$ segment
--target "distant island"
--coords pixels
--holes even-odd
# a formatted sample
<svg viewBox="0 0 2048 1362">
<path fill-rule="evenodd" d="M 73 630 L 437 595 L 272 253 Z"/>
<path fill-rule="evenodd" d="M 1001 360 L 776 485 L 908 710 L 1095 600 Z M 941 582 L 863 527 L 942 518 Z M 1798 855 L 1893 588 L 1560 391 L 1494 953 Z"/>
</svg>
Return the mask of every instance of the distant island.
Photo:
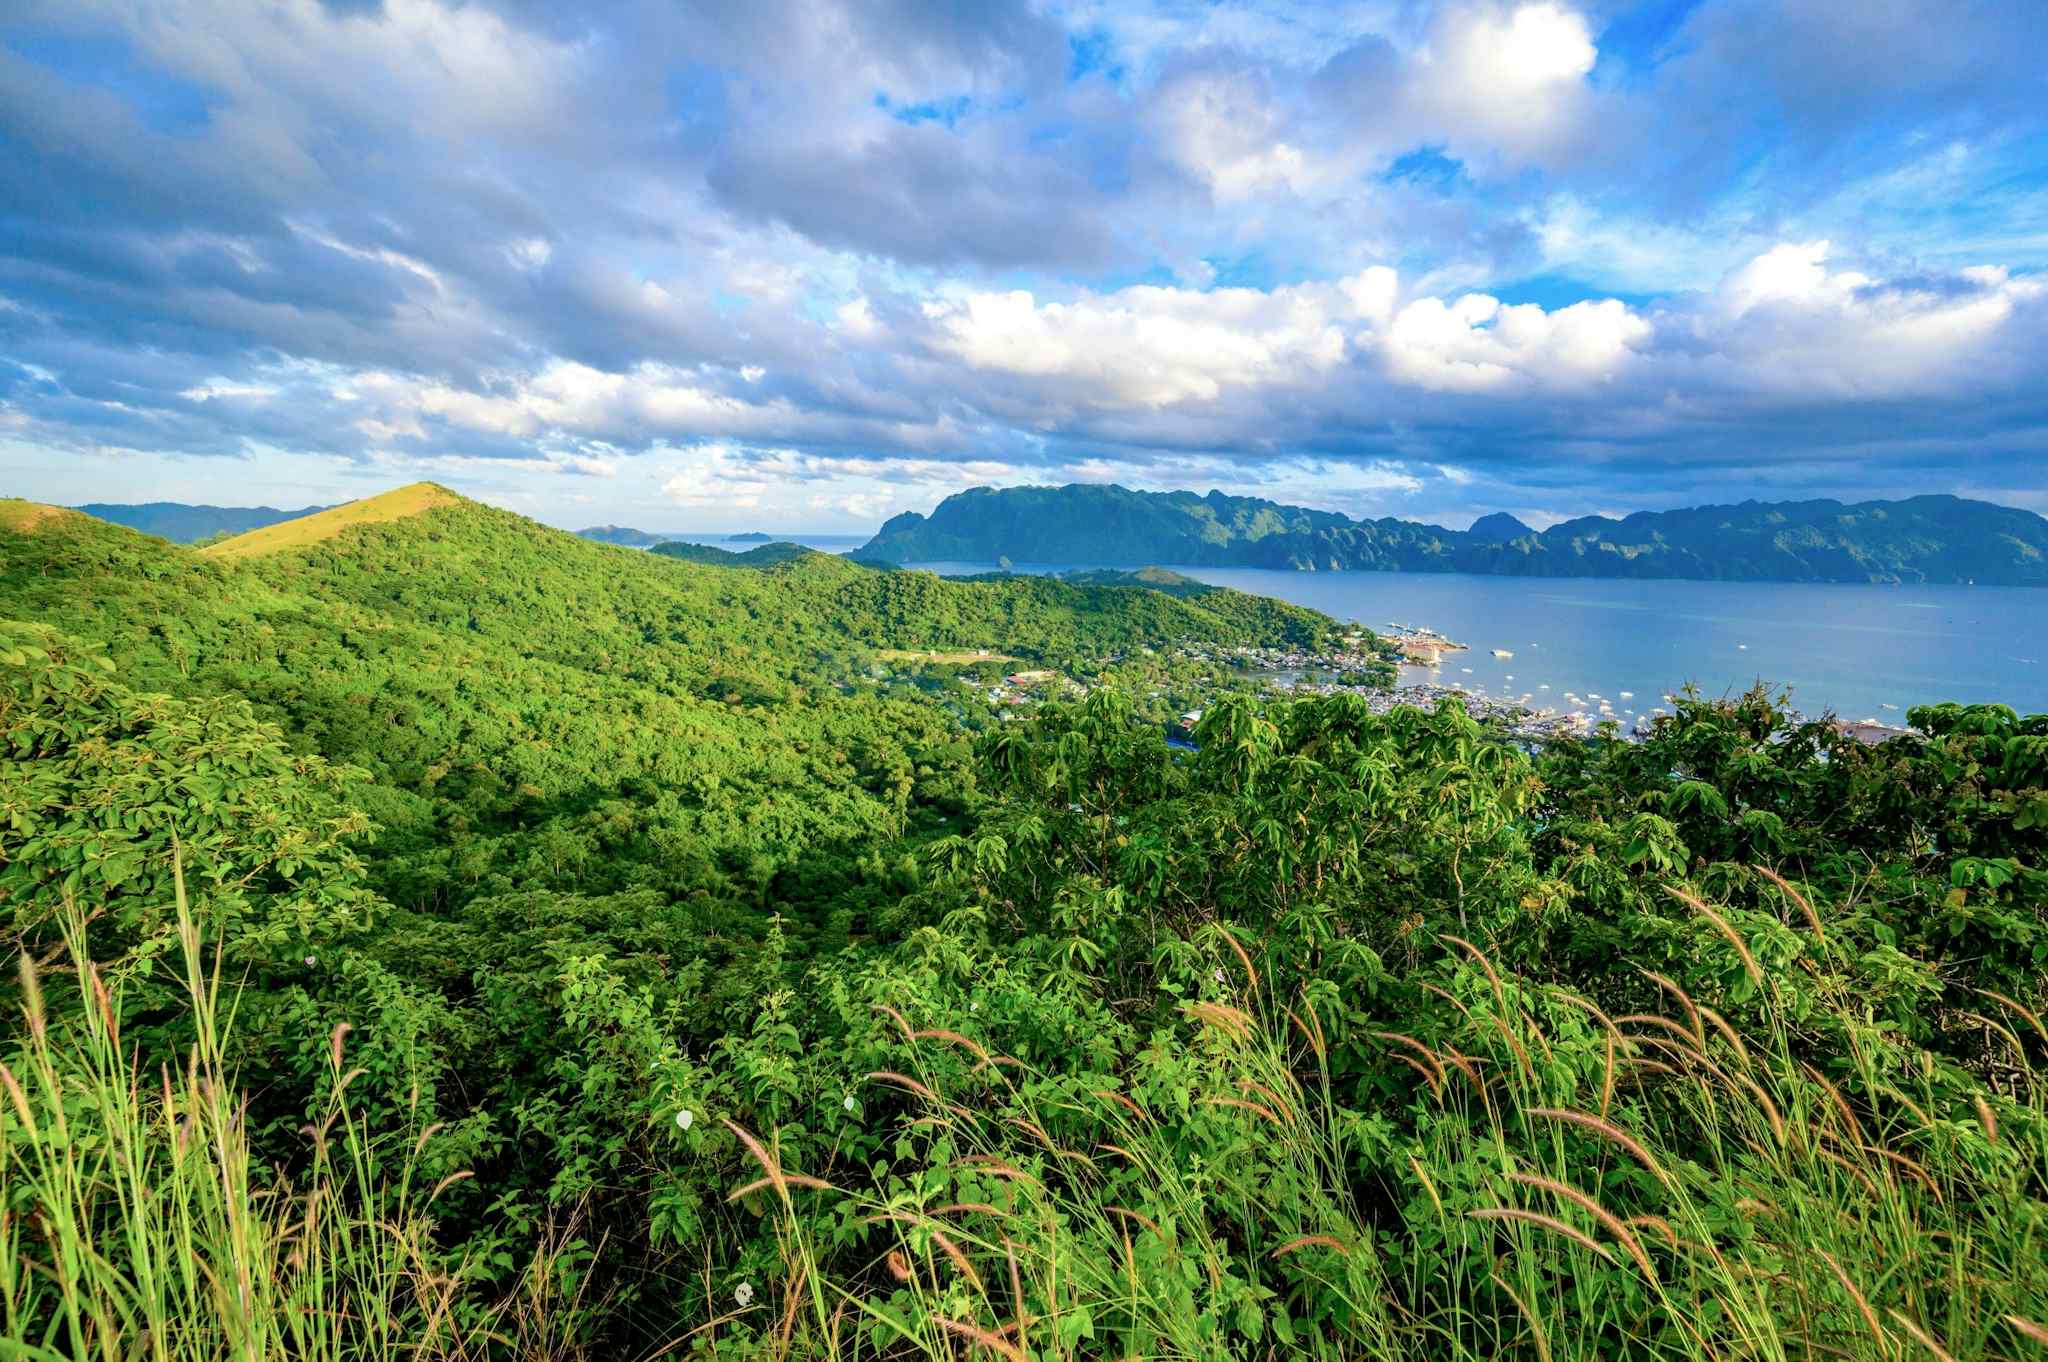
<svg viewBox="0 0 2048 1362">
<path fill-rule="evenodd" d="M 236 535 L 318 513 L 329 508 L 315 505 L 289 511 L 266 506 L 250 507 L 226 507 L 165 502 L 132 504 L 90 503 L 72 508 L 99 519 L 185 545 L 224 534 Z"/>
<path fill-rule="evenodd" d="M 723 566 L 768 567 L 812 556 L 825 557 L 816 551 L 787 541 L 771 540 L 744 551 L 728 550 L 714 546 L 678 541 L 660 543 L 651 548 L 650 553 L 691 562 Z"/>
<path fill-rule="evenodd" d="M 1538 532 L 1505 512 L 1485 516 L 1464 532 L 1395 518 L 1372 520 L 1216 492 L 1141 493 L 1117 485 L 1072 484 L 1061 487 L 976 488 L 947 497 L 929 516 L 910 511 L 890 519 L 855 557 L 893 563 L 947 560 L 1265 568 L 1305 571 L 1411 571 L 1563 577 L 1687 578 L 1712 580 L 1963 584 L 2048 586 L 2048 519 L 2029 511 L 1945 495 L 1853 503 L 1832 500 L 1726 505 L 1568 520 Z"/>
<path fill-rule="evenodd" d="M 767 533 L 757 531 L 755 532 L 745 532 L 728 535 L 723 542 L 729 543 L 766 543 L 775 542 L 775 537 Z"/>
<path fill-rule="evenodd" d="M 605 525 L 580 530 L 576 532 L 579 537 L 590 540 L 624 546 L 644 548 L 671 541 L 672 536 L 647 532 L 634 528 L 612 525 Z"/>
</svg>

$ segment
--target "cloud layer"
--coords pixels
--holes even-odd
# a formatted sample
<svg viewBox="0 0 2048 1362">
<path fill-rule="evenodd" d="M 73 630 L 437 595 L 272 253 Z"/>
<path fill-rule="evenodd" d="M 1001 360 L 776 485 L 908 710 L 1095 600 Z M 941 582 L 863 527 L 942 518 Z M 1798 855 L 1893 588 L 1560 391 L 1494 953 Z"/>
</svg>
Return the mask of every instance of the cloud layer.
<svg viewBox="0 0 2048 1362">
<path fill-rule="evenodd" d="M 520 0 L 26 0 L 0 24 L 0 467 L 19 491 L 49 499 L 322 500 L 426 475 L 563 523 L 856 528 L 971 484 L 1082 478 L 1241 491 L 1458 524 L 1497 507 L 1544 518 L 1739 497 L 1968 492 L 2048 509 L 2048 127 L 2031 58 L 2048 43 L 2041 7 L 1744 0 L 1706 6 L 1573 0 L 1224 4 L 889 0 L 544 6 Z"/>
</svg>

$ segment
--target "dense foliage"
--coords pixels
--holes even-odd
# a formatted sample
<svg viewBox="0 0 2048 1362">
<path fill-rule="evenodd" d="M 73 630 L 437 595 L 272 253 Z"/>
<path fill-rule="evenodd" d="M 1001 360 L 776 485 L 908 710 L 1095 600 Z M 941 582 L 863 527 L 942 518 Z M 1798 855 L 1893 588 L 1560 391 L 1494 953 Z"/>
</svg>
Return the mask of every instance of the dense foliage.
<svg viewBox="0 0 2048 1362">
<path fill-rule="evenodd" d="M 1268 601 L 1024 578 L 963 583 L 807 555 L 767 568 L 708 565 L 590 543 L 468 504 L 226 564 L 73 515 L 1 518 L 0 904 L 22 962 L 0 1114 L 0 1339 L 23 1356 L 315 1356 L 1381 1357 L 2048 1356 L 2048 1028 L 2048 717 L 1946 705 L 1913 714 L 1927 738 L 1864 748 L 1755 694 L 1734 703 L 1686 699 L 1643 744 L 1563 743 L 1532 759 L 1451 706 L 1378 715 L 1358 696 L 1269 703 L 1174 651 L 1176 641 L 1281 645 L 1327 635 L 1328 620 Z M 967 701 L 1021 657 L 1083 678 L 1010 723 Z M 1160 717 L 1201 697 L 1197 751 L 1170 747 Z"/>
<path fill-rule="evenodd" d="M 1445 571 L 1555 577 L 1615 577 L 1838 582 L 1916 582 L 2048 585 L 2048 520 L 2030 511 L 1942 495 L 1848 504 L 1830 500 L 1714 506 L 1567 520 L 1539 533 L 1504 515 L 1488 516 L 1464 532 L 1391 518 L 1359 522 L 1335 513 L 1222 494 L 1136 492 L 1112 485 L 1076 484 L 1063 487 L 978 488 L 949 496 L 928 516 L 907 512 L 889 521 L 859 555 L 891 563 L 955 560 L 1194 565 L 1304 570 Z"/>
</svg>

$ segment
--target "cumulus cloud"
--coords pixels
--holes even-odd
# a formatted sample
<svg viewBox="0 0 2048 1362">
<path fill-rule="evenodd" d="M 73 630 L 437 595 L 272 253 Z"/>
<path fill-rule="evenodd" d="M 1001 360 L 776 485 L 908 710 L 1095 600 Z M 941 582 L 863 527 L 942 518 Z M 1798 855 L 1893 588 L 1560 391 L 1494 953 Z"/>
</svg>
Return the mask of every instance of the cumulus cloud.
<svg viewBox="0 0 2048 1362">
<path fill-rule="evenodd" d="M 939 330 L 938 348 L 975 368 L 1061 380 L 1064 386 L 1120 404 L 1157 407 L 1218 397 L 1226 388 L 1282 384 L 1329 371 L 1344 361 L 1347 346 L 1332 305 L 1346 296 L 1341 287 L 1305 286 L 1272 290 L 1224 289 L 1205 292 L 1148 286 L 1130 288 L 1111 295 L 1040 304 L 1028 290 L 972 294 L 961 302 L 933 303 L 928 311 Z"/>
<path fill-rule="evenodd" d="M 1563 390 L 1580 389 L 1615 378 L 1652 334 L 1652 324 L 1613 298 L 1579 303 L 1550 312 L 1532 304 L 1505 306 L 1489 295 L 1473 293 L 1447 305 L 1441 298 L 1420 298 L 1401 310 L 1386 334 L 1384 349 L 1388 373 L 1397 379 L 1430 389 L 1474 393 L 1504 390 L 1519 385 Z"/>
<path fill-rule="evenodd" d="M 1653 324 L 1616 299 L 1589 301 L 1550 311 L 1532 304 L 1506 305 L 1486 294 L 1415 297 L 1398 306 L 1400 277 L 1388 267 L 1374 267 L 1330 284 L 1200 291 L 1142 286 L 1071 301 L 1039 302 L 1027 291 L 971 295 L 964 300 L 930 305 L 941 349 L 975 368 L 1058 381 L 1065 393 L 1085 392 L 1099 403 L 1152 408 L 1213 401 L 1233 390 L 1311 385 L 1346 367 L 1362 367 L 1392 383 L 1436 391 L 1479 393 L 1511 389 L 1580 390 L 1615 378 L 1652 337 Z"/>
<path fill-rule="evenodd" d="M 1879 280 L 1857 270 L 1829 270 L 1830 242 L 1782 243 L 1730 273 L 1708 308 L 1695 315 L 1692 334 L 1712 347 L 1708 364 L 1738 386 L 1800 400 L 1959 396 L 2039 380 L 2038 352 L 2030 353 L 2048 328 L 2048 281 L 2016 277 L 1996 265 L 1971 267 L 1950 275 Z"/>
<path fill-rule="evenodd" d="M 1453 147 L 1483 156 L 1498 152 L 1524 157 L 1546 153 L 1589 109 L 1585 80 L 1598 58 L 1589 24 L 1582 14 L 1548 0 L 1505 7 L 1486 5 L 1446 8 L 1432 32 L 1423 55 L 1414 101 L 1437 119 Z"/>
</svg>

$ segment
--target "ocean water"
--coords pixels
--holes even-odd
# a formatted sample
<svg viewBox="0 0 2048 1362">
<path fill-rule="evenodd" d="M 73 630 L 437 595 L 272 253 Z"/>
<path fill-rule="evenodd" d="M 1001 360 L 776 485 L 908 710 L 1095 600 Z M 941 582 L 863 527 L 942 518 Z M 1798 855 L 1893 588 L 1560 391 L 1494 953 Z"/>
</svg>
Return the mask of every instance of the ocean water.
<svg viewBox="0 0 2048 1362">
<path fill-rule="evenodd" d="M 680 531 L 667 534 L 671 540 L 715 547 L 734 552 L 744 552 L 760 546 L 761 542 L 791 542 L 826 553 L 847 554 L 861 547 L 871 539 L 872 535 L 797 532 L 762 531 L 771 535 L 771 541 L 731 541 L 730 532 L 708 532 Z"/>
<path fill-rule="evenodd" d="M 2048 588 L 1842 585 L 1647 580 L 1565 580 L 1467 575 L 1358 572 L 1319 573 L 1183 567 L 1176 570 L 1209 583 L 1286 600 L 1381 630 L 1391 623 L 1432 628 L 1469 648 L 1445 655 L 1433 678 L 1503 698 L 1532 694 L 1532 703 L 1569 710 L 1566 694 L 1605 696 L 1617 716 L 1646 713 L 1688 682 L 1712 696 L 1741 692 L 1760 680 L 1791 691 L 1792 703 L 1803 712 L 1903 724 L 1912 705 L 1945 701 L 2006 703 L 2022 713 L 2048 712 Z M 949 574 L 991 570 L 989 564 L 917 564 Z M 1431 674 L 1411 667 L 1403 679 L 1422 679 Z M 1511 651 L 1512 659 L 1496 659 L 1492 649 Z"/>
</svg>

